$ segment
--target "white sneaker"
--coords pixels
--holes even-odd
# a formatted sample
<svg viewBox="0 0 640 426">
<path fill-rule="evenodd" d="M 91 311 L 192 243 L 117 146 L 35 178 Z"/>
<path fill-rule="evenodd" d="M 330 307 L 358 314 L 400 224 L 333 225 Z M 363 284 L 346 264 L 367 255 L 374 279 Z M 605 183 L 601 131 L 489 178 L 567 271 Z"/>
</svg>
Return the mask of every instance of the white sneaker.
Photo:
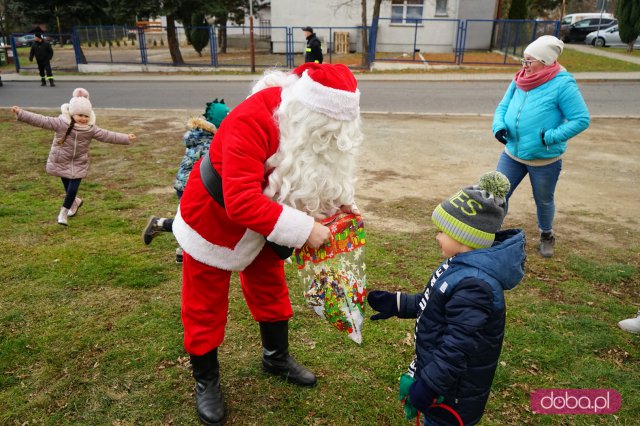
<svg viewBox="0 0 640 426">
<path fill-rule="evenodd" d="M 638 311 L 638 313 L 637 317 L 624 320 L 620 321 L 618 324 L 620 328 L 626 331 L 637 334 L 640 334 L 640 311 Z"/>
<path fill-rule="evenodd" d="M 82 198 L 76 197 L 73 202 L 71 208 L 70 208 L 68 213 L 68 217 L 72 217 L 75 216 L 78 210 L 82 205 L 84 200 L 80 199 Z"/>
<path fill-rule="evenodd" d="M 60 213 L 59 214 L 57 218 L 57 223 L 61 225 L 66 226 L 68 225 L 67 220 L 69 210 L 67 208 L 61 207 Z"/>
</svg>

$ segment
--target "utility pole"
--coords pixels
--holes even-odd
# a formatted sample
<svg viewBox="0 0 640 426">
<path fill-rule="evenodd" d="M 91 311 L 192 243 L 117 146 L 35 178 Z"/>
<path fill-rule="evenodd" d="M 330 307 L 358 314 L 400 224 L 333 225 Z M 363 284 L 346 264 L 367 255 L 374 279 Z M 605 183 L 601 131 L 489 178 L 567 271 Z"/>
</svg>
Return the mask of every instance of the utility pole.
<svg viewBox="0 0 640 426">
<path fill-rule="evenodd" d="M 253 10 L 252 6 L 253 0 L 249 0 L 249 10 L 250 15 L 249 19 L 250 27 L 250 48 L 251 68 L 251 72 L 255 74 L 255 52 L 254 37 L 253 14 Z"/>
</svg>

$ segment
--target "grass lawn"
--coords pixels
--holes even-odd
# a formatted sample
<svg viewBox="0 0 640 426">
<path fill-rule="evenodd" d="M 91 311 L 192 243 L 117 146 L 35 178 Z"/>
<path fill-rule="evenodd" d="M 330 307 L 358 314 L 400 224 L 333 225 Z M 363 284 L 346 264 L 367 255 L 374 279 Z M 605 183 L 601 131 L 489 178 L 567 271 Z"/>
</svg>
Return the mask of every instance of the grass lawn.
<svg viewBox="0 0 640 426">
<path fill-rule="evenodd" d="M 0 195 L 0 366 L 0 425 L 197 425 L 193 399 L 193 385 L 187 356 L 183 350 L 180 316 L 181 267 L 174 263 L 175 240 L 169 235 L 160 236 L 148 247 L 142 243 L 140 234 L 149 215 L 173 216 L 177 201 L 171 187 L 183 149 L 180 130 L 166 131 L 168 120 L 181 122 L 180 117 L 141 112 L 98 114 L 100 127 L 127 133 L 135 128 L 141 141 L 128 147 L 93 142 L 90 176 L 81 183 L 80 194 L 86 203 L 66 228 L 54 223 L 64 194 L 59 179 L 46 175 L 44 169 L 52 134 L 17 122 L 7 111 L 0 112 L 0 170 L 4 187 Z M 505 343 L 482 425 L 637 425 L 640 414 L 640 337 L 618 330 L 616 322 L 633 314 L 640 301 L 640 245 L 625 249 L 571 248 L 549 261 L 530 255 L 525 281 L 507 296 L 508 315 Z M 237 279 L 233 279 L 227 337 L 220 349 L 222 385 L 229 408 L 231 425 L 408 425 L 396 396 L 398 379 L 413 358 L 413 322 L 394 319 L 364 323 L 364 342 L 360 347 L 322 322 L 304 303 L 301 285 L 293 266 L 286 265 L 295 316 L 291 323 L 291 349 L 294 356 L 319 376 L 318 386 L 309 390 L 294 387 L 261 373 L 259 331 L 244 304 Z M 440 259 L 432 234 L 382 232 L 371 226 L 367 236 L 367 271 L 369 288 L 419 292 Z M 531 413 L 528 395 L 539 388 L 615 388 L 622 396 L 622 408 L 616 415 L 542 416 Z M 435 206 L 398 204 L 383 207 L 401 221 Z"/>
</svg>

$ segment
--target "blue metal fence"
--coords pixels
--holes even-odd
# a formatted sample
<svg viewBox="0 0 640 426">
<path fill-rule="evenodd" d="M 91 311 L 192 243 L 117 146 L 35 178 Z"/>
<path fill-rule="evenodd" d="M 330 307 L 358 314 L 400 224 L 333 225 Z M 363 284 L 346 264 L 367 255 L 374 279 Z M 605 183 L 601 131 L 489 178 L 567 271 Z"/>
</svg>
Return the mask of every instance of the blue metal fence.
<svg viewBox="0 0 640 426">
<path fill-rule="evenodd" d="M 369 56 L 372 61 L 405 62 L 432 62 L 442 64 L 457 64 L 459 52 L 463 44 L 464 32 L 463 21 L 459 19 L 411 19 L 409 23 L 402 25 L 383 25 L 388 22 L 392 22 L 396 18 L 379 18 L 375 31 L 371 31 L 370 42 L 370 52 Z M 426 60 L 422 54 L 427 52 L 440 54 L 432 59 Z"/>
<path fill-rule="evenodd" d="M 252 59 L 249 44 L 250 27 L 246 26 L 226 26 L 226 51 L 220 48 L 222 29 L 218 26 L 176 27 L 183 63 L 174 64 L 170 54 L 165 27 L 112 26 L 76 26 L 71 34 L 64 34 L 73 41 L 73 56 L 67 63 L 90 64 L 182 65 L 200 67 L 247 67 L 253 59 L 255 68 L 279 67 L 293 68 L 303 62 L 306 43 L 303 33 L 299 28 L 289 27 L 254 26 L 254 54 Z M 412 19 L 406 23 L 389 25 L 392 18 L 382 17 L 368 29 L 368 62 L 407 62 L 452 65 L 519 65 L 518 60 L 527 44 L 544 34 L 559 35 L 560 21 L 456 19 Z M 316 27 L 316 32 L 323 41 L 326 63 L 338 62 L 353 66 L 360 66 L 362 26 L 348 27 Z M 198 54 L 187 42 L 187 32 L 195 29 L 208 31 L 208 45 Z M 10 38 L 17 71 L 21 68 L 16 42 L 17 33 Z M 338 54 L 335 39 L 338 32 L 346 43 Z"/>
</svg>

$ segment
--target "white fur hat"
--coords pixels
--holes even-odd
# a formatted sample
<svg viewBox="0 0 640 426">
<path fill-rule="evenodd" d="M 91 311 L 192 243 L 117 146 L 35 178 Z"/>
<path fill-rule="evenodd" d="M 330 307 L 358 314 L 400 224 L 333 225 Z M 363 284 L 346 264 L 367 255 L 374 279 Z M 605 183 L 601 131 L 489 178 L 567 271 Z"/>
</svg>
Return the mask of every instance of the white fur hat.
<svg viewBox="0 0 640 426">
<path fill-rule="evenodd" d="M 549 35 L 543 35 L 528 45 L 524 51 L 524 54 L 528 54 L 538 60 L 546 66 L 554 64 L 562 52 L 564 47 L 564 43 L 556 37 Z"/>
</svg>

